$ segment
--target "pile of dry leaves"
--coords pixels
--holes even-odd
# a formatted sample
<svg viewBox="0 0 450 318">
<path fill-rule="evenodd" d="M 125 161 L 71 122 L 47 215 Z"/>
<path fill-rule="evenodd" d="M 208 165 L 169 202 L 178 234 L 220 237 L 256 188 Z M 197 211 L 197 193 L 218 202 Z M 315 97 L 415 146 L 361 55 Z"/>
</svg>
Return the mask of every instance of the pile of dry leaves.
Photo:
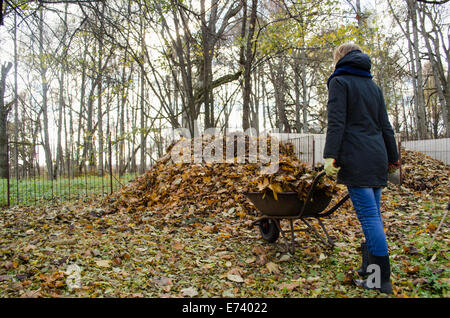
<svg viewBox="0 0 450 318">
<path fill-rule="evenodd" d="M 305 198 L 314 179 L 321 169 L 300 161 L 294 153 L 292 143 L 281 143 L 273 137 L 245 137 L 245 149 L 238 149 L 236 136 L 231 136 L 231 160 L 226 161 L 227 147 L 230 153 L 228 137 L 204 136 L 200 139 L 182 140 L 172 144 L 166 151 L 166 155 L 159 159 L 153 168 L 124 186 L 121 190 L 106 198 L 111 212 L 117 211 L 138 212 L 150 209 L 165 214 L 173 212 L 197 215 L 228 211 L 239 217 L 256 210 L 245 197 L 244 192 L 271 192 L 276 197 L 279 192 L 297 192 L 301 199 Z M 448 189 L 449 167 L 443 163 L 421 153 L 402 149 L 402 169 L 403 187 L 416 191 L 424 190 L 445 193 Z M 249 153 L 249 143 L 256 145 L 259 154 L 261 145 L 267 146 L 267 152 L 270 156 L 276 142 L 276 150 L 279 154 L 275 162 L 260 160 L 254 157 L 254 153 Z M 317 185 L 318 190 L 327 192 L 331 196 L 337 192 L 336 182 L 324 176 Z M 210 151 L 217 161 L 205 162 L 204 158 L 195 158 L 195 149 L 201 149 L 203 153 Z M 173 153 L 183 156 L 188 159 L 182 162 L 174 162 Z M 222 146 L 221 153 L 215 153 Z M 210 147 L 214 142 L 216 147 Z M 218 160 L 218 155 L 222 160 Z"/>
<path fill-rule="evenodd" d="M 419 152 L 402 149 L 401 153 L 402 161 L 402 185 L 405 187 L 415 191 L 433 191 L 433 192 L 446 194 L 448 190 L 450 170 L 448 166 L 441 161 L 432 158 L 424 154 Z"/>
<path fill-rule="evenodd" d="M 234 146 L 231 150 L 232 158 L 231 162 L 206 162 L 202 160 L 196 162 L 192 151 L 196 147 L 201 147 L 203 151 L 209 151 L 212 142 L 218 142 L 219 147 L 223 146 L 223 153 L 217 155 L 225 157 L 227 143 L 226 139 L 215 139 L 211 137 L 179 141 L 167 148 L 167 154 L 157 161 L 154 167 L 132 181 L 107 199 L 111 207 L 111 212 L 118 210 L 132 212 L 144 211 L 150 209 L 167 214 L 171 211 L 183 212 L 189 214 L 212 213 L 233 210 L 233 215 L 242 216 L 255 209 L 245 197 L 244 192 L 272 192 L 276 198 L 277 193 L 289 191 L 297 192 L 300 198 L 305 198 L 319 169 L 315 169 L 310 165 L 298 160 L 293 150 L 293 145 L 288 143 L 280 143 L 275 138 L 267 137 L 245 137 L 245 157 L 240 157 L 235 135 Z M 249 154 L 249 143 L 254 143 L 258 148 L 265 144 L 269 157 L 276 143 L 278 154 L 276 162 L 268 162 L 255 157 L 253 152 Z M 336 192 L 336 183 L 324 176 L 318 184 L 317 188 L 330 194 Z M 187 153 L 188 162 L 177 163 L 173 161 L 173 154 L 176 147 L 175 153 L 182 155 Z"/>
</svg>

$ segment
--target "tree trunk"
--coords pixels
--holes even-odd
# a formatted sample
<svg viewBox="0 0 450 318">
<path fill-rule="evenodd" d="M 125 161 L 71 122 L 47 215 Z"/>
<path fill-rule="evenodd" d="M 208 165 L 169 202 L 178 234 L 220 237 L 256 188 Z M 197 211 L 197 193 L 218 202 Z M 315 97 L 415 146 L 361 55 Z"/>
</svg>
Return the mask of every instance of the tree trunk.
<svg viewBox="0 0 450 318">
<path fill-rule="evenodd" d="M 250 126 L 250 96 L 252 88 L 251 77 L 251 68 L 253 64 L 253 38 L 256 25 L 256 19 L 258 3 L 258 0 L 252 0 L 251 12 L 249 21 L 248 30 L 246 30 L 247 10 L 247 6 L 246 1 L 244 1 L 243 8 L 244 13 L 242 25 L 242 29 L 241 34 L 243 39 L 246 38 L 245 50 L 243 46 L 241 49 L 241 64 L 243 64 L 244 71 L 243 88 L 243 120 L 242 124 L 243 130 L 247 130 Z"/>
<path fill-rule="evenodd" d="M 62 128 L 63 124 L 62 122 L 63 118 L 64 100 L 64 92 L 65 70 L 65 63 L 66 45 L 65 40 L 67 29 L 66 30 L 67 22 L 67 4 L 65 5 L 64 26 L 63 36 L 61 42 L 63 46 L 63 51 L 60 57 L 60 66 L 59 91 L 59 98 L 57 130 L 57 140 L 56 159 L 53 176 L 56 178 L 58 174 L 58 170 L 63 170 L 64 168 L 63 150 L 62 145 Z"/>
<path fill-rule="evenodd" d="M 17 12 L 14 12 L 14 28 L 13 32 L 14 42 L 14 132 L 15 150 L 14 157 L 16 166 L 15 167 L 15 175 L 18 186 L 19 172 L 18 165 L 19 159 L 19 155 L 18 151 L 19 149 L 18 145 L 19 133 L 18 129 L 19 123 L 18 99 L 18 52 L 17 47 L 18 49 L 17 40 Z"/>
<path fill-rule="evenodd" d="M 276 109 L 276 118 L 275 125 L 281 133 L 290 133 L 291 131 L 289 123 L 287 117 L 286 113 L 285 92 L 284 63 L 283 58 L 279 58 L 278 64 L 274 64 L 269 60 L 270 77 L 272 84 L 274 88 L 274 93 Z"/>
<path fill-rule="evenodd" d="M 104 4 L 101 4 L 100 15 L 100 27 L 99 31 L 98 61 L 98 98 L 97 96 L 98 107 L 97 111 L 98 119 L 97 127 L 98 131 L 98 174 L 103 177 L 104 173 L 104 152 L 103 119 L 102 101 L 103 89 L 103 61 L 102 56 L 104 52 L 103 47 L 103 24 Z"/>
<path fill-rule="evenodd" d="M 141 15 L 140 22 L 140 34 L 141 48 L 140 87 L 140 162 L 139 173 L 142 174 L 146 171 L 146 136 L 145 132 L 146 128 L 146 116 L 144 106 L 145 108 L 145 77 L 144 62 L 145 56 L 144 52 L 145 42 L 145 29 L 143 17 Z"/>
<path fill-rule="evenodd" d="M 308 121 L 308 90 L 306 76 L 307 76 L 306 63 L 306 49 L 302 47 L 301 52 L 301 60 L 302 62 L 300 66 L 301 75 L 302 93 L 302 124 L 303 128 L 302 130 L 305 134 L 309 132 Z"/>
<path fill-rule="evenodd" d="M 85 42 L 85 49 L 83 53 L 83 56 L 81 64 L 82 69 L 81 74 L 80 100 L 80 104 L 78 118 L 77 140 L 76 155 L 76 162 L 79 166 L 78 171 L 81 175 L 85 159 L 86 159 L 84 155 L 80 156 L 80 151 L 83 144 L 84 148 L 86 146 L 85 141 L 85 136 L 83 142 L 81 140 L 81 133 L 83 125 L 83 118 L 82 114 L 84 113 L 85 109 L 86 82 L 87 74 L 86 60 L 87 56 L 88 46 L 86 42 L 86 35 L 82 38 Z M 85 133 L 87 131 L 84 129 Z"/>
<path fill-rule="evenodd" d="M 93 121 L 94 99 L 95 90 L 96 86 L 96 79 L 92 77 L 91 82 L 91 89 L 88 97 L 87 104 L 86 120 L 87 120 L 85 133 L 84 140 L 84 145 L 83 150 L 82 161 L 79 165 L 84 165 L 86 160 L 88 162 L 88 168 L 89 172 L 93 171 L 95 167 L 95 157 L 93 139 L 94 132 Z"/>
<path fill-rule="evenodd" d="M 414 60 L 410 62 L 415 62 L 416 76 L 416 88 L 417 92 L 416 99 L 417 97 L 416 112 L 416 121 L 417 128 L 418 138 L 426 138 L 426 129 L 425 108 L 423 88 L 423 79 L 422 68 L 419 49 L 419 42 L 417 22 L 417 4 L 415 0 L 408 0 L 409 11 L 412 23 L 413 41 Z"/>
<path fill-rule="evenodd" d="M 44 52 L 44 44 L 43 31 L 44 25 L 43 8 L 40 8 L 39 31 L 39 48 L 40 70 L 42 93 L 42 101 L 44 138 L 43 143 L 44 150 L 47 170 L 47 176 L 49 180 L 54 180 L 53 169 L 52 155 L 51 151 L 49 138 L 48 115 L 48 84 L 46 76 L 47 69 L 45 53 Z"/>
<path fill-rule="evenodd" d="M 54 176 L 56 179 L 59 169 L 63 169 L 64 165 L 63 157 L 62 138 L 62 124 L 64 104 L 64 67 L 62 67 L 60 71 L 59 88 L 59 102 L 58 111 L 57 134 L 57 142 L 56 157 L 56 161 L 54 167 Z"/>
<path fill-rule="evenodd" d="M 302 128 L 301 111 L 301 104 L 300 97 L 301 99 L 300 86 L 300 75 L 298 54 L 297 49 L 294 54 L 293 64 L 294 84 L 294 88 L 293 86 L 294 91 L 295 113 L 295 129 L 297 133 L 301 133 Z"/>
<path fill-rule="evenodd" d="M 440 46 L 439 35 L 435 23 L 430 15 L 426 13 L 426 8 L 425 4 L 420 6 L 421 11 L 419 15 L 420 20 L 421 32 L 427 48 L 431 66 L 433 71 L 431 72 L 433 77 L 438 98 L 441 105 L 443 123 L 445 131 L 444 135 L 450 138 L 450 120 L 449 116 L 450 110 L 450 99 L 448 95 L 446 100 L 445 94 L 449 95 L 449 83 L 448 78 L 445 77 L 445 73 L 443 65 L 441 61 Z M 429 17 L 433 32 L 427 32 L 426 27 L 426 22 L 425 18 L 426 14 Z M 435 38 L 430 35 L 434 32 Z"/>
<path fill-rule="evenodd" d="M 253 74 L 254 80 L 255 90 L 253 101 L 252 117 L 251 126 L 255 129 L 257 134 L 259 134 L 260 130 L 260 124 L 259 120 L 260 110 L 260 87 L 259 83 L 261 80 L 260 72 L 256 71 Z"/>
<path fill-rule="evenodd" d="M 124 170 L 125 160 L 125 139 L 124 141 L 125 133 L 125 126 L 126 108 L 127 96 L 129 92 L 128 85 L 124 85 L 121 91 L 120 107 L 118 107 L 119 133 L 118 139 L 119 149 L 119 160 L 118 164 L 119 168 L 119 173 L 120 177 Z M 125 83 L 126 77 L 126 69 L 125 64 L 122 69 L 122 83 Z M 129 81 L 132 73 L 133 73 L 133 69 L 131 69 L 127 82 Z M 125 50 L 125 60 L 127 60 L 127 50 Z"/>
<path fill-rule="evenodd" d="M 6 78 L 8 73 L 14 64 L 10 63 L 1 66 L 0 91 L 0 178 L 9 178 L 9 171 L 8 148 L 8 127 L 7 118 L 9 105 L 5 104 L 4 98 L 6 86 Z"/>
</svg>

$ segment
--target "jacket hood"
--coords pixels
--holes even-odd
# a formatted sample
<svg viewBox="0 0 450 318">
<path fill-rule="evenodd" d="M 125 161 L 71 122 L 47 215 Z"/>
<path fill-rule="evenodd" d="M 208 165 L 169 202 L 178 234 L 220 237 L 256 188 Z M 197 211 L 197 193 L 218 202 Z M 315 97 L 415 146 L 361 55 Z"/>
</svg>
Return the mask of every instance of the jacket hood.
<svg viewBox="0 0 450 318">
<path fill-rule="evenodd" d="M 336 69 L 343 66 L 350 66 L 354 67 L 370 72 L 372 63 L 371 62 L 370 58 L 367 54 L 363 53 L 359 50 L 353 50 L 348 53 L 342 58 L 340 59 L 336 65 Z"/>
</svg>

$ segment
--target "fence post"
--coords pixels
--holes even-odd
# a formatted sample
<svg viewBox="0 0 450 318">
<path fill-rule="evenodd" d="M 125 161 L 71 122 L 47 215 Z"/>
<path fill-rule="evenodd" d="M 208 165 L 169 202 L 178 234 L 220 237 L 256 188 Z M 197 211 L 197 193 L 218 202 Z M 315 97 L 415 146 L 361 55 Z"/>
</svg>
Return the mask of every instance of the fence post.
<svg viewBox="0 0 450 318">
<path fill-rule="evenodd" d="M 312 140 L 312 166 L 314 169 L 315 165 L 315 140 L 313 136 L 311 136 Z"/>
<path fill-rule="evenodd" d="M 10 206 L 10 171 L 9 152 L 9 134 L 7 133 L 6 143 L 6 147 L 7 165 L 8 166 L 7 171 L 7 203 L 8 209 Z"/>
<path fill-rule="evenodd" d="M 67 168 L 67 172 L 68 190 L 68 195 L 69 201 L 71 198 L 71 180 L 70 171 L 71 159 L 72 161 L 70 154 L 71 156 L 71 152 L 69 150 L 67 153 L 67 163 L 68 161 Z"/>
<path fill-rule="evenodd" d="M 399 140 L 398 143 L 398 151 L 400 164 L 399 173 L 399 186 L 403 185 L 402 184 L 402 168 L 403 162 L 402 164 L 401 147 L 401 140 Z"/>
<path fill-rule="evenodd" d="M 109 150 L 108 148 L 109 156 L 109 165 L 110 183 L 110 194 L 113 194 L 113 180 L 112 163 L 112 147 L 111 136 L 111 132 L 109 135 Z"/>
</svg>

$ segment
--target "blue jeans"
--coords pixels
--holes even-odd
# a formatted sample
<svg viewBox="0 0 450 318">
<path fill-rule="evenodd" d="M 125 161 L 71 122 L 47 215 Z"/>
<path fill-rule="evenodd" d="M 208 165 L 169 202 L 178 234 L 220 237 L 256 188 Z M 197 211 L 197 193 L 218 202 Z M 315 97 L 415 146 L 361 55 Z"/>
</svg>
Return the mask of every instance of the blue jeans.
<svg viewBox="0 0 450 318">
<path fill-rule="evenodd" d="M 368 249 L 371 254 L 377 256 L 388 256 L 388 250 L 383 223 L 381 217 L 380 206 L 381 194 L 382 188 L 374 188 L 352 187 L 348 186 L 348 191 L 357 215 L 362 227 Z"/>
</svg>

